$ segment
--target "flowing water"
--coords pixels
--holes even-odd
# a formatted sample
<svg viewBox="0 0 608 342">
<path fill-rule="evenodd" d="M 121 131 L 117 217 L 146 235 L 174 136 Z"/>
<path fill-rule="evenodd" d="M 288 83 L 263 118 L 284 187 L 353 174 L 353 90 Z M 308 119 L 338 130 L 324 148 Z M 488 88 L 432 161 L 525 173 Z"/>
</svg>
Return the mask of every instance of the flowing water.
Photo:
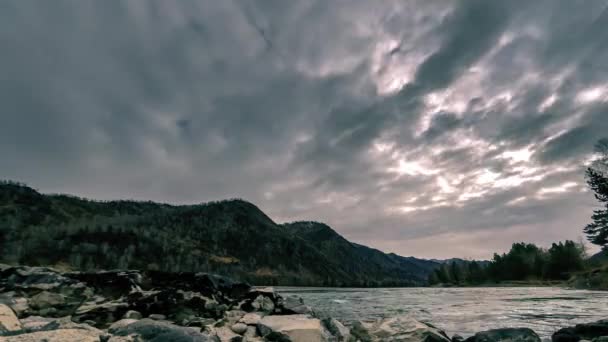
<svg viewBox="0 0 608 342">
<path fill-rule="evenodd" d="M 541 287 L 485 288 L 385 288 L 379 289 L 278 287 L 277 290 L 283 295 L 294 295 L 302 297 L 304 301 L 322 315 L 330 316 L 347 323 L 357 320 L 371 320 L 403 314 L 409 314 L 419 320 L 430 322 L 446 331 L 448 335 L 459 334 L 466 337 L 483 330 L 505 327 L 527 327 L 533 329 L 543 338 L 547 338 L 559 328 L 608 318 L 608 292 Z"/>
</svg>

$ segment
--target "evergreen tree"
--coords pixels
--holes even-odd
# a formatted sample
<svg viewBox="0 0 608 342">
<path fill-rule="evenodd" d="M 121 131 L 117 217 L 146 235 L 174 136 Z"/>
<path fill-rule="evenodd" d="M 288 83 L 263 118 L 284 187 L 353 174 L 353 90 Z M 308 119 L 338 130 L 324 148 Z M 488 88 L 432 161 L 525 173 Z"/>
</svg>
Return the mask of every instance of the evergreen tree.
<svg viewBox="0 0 608 342">
<path fill-rule="evenodd" d="M 601 209 L 594 210 L 592 217 L 593 223 L 587 225 L 583 230 L 591 243 L 601 246 L 605 250 L 608 244 L 608 139 L 605 138 L 600 140 L 596 145 L 596 150 L 598 157 L 586 171 L 587 184 L 594 193 L 596 198 L 601 203 Z"/>
</svg>

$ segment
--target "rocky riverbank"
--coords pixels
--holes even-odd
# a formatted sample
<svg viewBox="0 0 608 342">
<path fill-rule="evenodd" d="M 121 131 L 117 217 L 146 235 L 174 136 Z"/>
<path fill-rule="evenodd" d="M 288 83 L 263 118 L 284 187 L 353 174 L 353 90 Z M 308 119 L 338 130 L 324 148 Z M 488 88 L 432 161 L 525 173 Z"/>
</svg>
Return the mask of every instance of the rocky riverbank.
<svg viewBox="0 0 608 342">
<path fill-rule="evenodd" d="M 332 318 L 321 318 L 298 297 L 282 297 L 271 289 L 253 288 L 246 284 L 209 274 L 124 271 L 108 271 L 93 273 L 71 272 L 62 273 L 49 268 L 0 266 L 0 342 L 106 341 L 110 342 L 145 341 L 250 341 L 336 342 L 357 341 L 467 342 L 512 341 L 540 342 L 540 338 L 530 329 L 501 329 L 482 332 L 466 339 L 458 336 L 451 337 L 431 324 L 420 322 L 408 316 L 398 316 L 374 322 L 356 322 L 349 327 Z M 553 336 L 553 342 L 576 342 L 581 340 L 608 341 L 608 320 L 562 329 Z"/>
</svg>

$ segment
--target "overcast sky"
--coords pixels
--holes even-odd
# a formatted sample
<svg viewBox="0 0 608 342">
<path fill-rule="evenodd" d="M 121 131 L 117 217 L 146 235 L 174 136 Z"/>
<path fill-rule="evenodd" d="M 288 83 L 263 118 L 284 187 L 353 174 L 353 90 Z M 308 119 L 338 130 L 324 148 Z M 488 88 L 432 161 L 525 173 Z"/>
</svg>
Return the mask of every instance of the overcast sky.
<svg viewBox="0 0 608 342">
<path fill-rule="evenodd" d="M 506 251 L 513 241 L 529 241 L 544 245 L 557 240 L 579 238 L 596 202 L 585 189 L 583 169 L 596 140 L 608 134 L 608 1 L 582 0 L 495 1 L 309 0 L 53 1 L 9 0 L 0 2 L 0 178 L 22 181 L 43 192 L 69 193 L 97 199 L 136 199 L 188 204 L 239 196 L 256 204 L 276 221 L 311 220 L 324 221 L 352 241 L 408 256 L 489 258 L 496 251 Z"/>
</svg>

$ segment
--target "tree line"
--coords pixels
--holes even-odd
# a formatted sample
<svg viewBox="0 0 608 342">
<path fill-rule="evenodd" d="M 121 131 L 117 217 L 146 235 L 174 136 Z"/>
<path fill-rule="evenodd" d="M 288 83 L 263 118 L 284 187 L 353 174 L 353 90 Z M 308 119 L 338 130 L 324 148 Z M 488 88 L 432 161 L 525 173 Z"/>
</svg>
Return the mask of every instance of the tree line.
<svg viewBox="0 0 608 342">
<path fill-rule="evenodd" d="M 428 279 L 431 285 L 441 284 L 448 285 L 475 285 L 514 281 L 527 281 L 566 280 L 574 273 L 584 269 L 586 256 L 584 244 L 568 240 L 564 242 L 553 243 L 550 248 L 544 249 L 530 243 L 514 243 L 509 252 L 501 255 L 495 254 L 492 260 L 487 262 L 460 260 L 445 263 L 435 270 Z"/>
</svg>

